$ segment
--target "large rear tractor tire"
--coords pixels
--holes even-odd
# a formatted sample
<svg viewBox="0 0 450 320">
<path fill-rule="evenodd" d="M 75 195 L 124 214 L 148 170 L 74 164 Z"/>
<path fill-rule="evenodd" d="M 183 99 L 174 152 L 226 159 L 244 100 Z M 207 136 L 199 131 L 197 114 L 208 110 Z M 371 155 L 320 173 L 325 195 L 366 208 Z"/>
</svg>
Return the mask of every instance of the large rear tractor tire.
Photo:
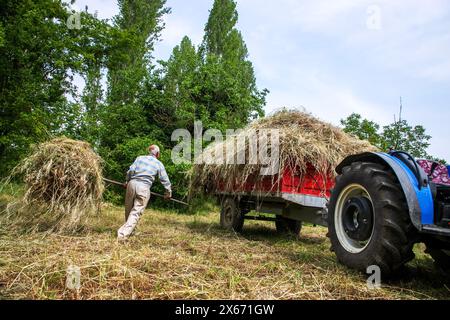
<svg viewBox="0 0 450 320">
<path fill-rule="evenodd" d="M 302 222 L 300 221 L 295 220 L 279 216 L 277 216 L 275 221 L 276 229 L 279 234 L 283 234 L 290 235 L 299 236 L 302 226 Z"/>
<path fill-rule="evenodd" d="M 380 164 L 364 162 L 356 162 L 343 168 L 341 175 L 336 178 L 336 185 L 331 196 L 328 215 L 329 236 L 332 244 L 332 249 L 335 253 L 339 262 L 351 268 L 366 272 L 369 266 L 379 266 L 383 277 L 389 277 L 396 273 L 404 264 L 414 258 L 413 248 L 416 232 L 410 220 L 405 197 L 401 187 L 394 173 L 388 168 Z"/>
<path fill-rule="evenodd" d="M 233 231 L 240 233 L 242 230 L 244 222 L 244 215 L 240 209 L 239 210 L 238 200 L 232 197 L 228 197 L 223 200 L 221 205 L 220 222 L 220 226 L 228 230 Z"/>
</svg>

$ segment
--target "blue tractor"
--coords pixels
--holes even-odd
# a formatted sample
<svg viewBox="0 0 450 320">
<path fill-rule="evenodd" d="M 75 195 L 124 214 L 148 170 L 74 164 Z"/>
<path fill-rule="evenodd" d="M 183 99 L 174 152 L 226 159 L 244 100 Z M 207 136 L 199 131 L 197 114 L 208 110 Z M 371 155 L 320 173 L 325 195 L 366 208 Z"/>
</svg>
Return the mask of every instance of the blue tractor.
<svg viewBox="0 0 450 320">
<path fill-rule="evenodd" d="M 383 275 L 392 275 L 398 272 L 403 265 L 414 258 L 413 245 L 420 242 L 426 243 L 427 251 L 433 258 L 438 266 L 450 272 L 450 197 L 449 168 L 438 163 L 426 161 L 418 161 L 406 152 L 392 151 L 388 153 L 365 153 L 348 157 L 336 168 L 338 175 L 328 206 L 327 221 L 332 248 L 339 262 L 345 265 L 365 272 L 368 267 L 374 265 L 379 266 Z M 441 176 L 436 175 L 436 169 L 440 170 Z M 444 169 L 446 176 L 442 176 Z"/>
</svg>

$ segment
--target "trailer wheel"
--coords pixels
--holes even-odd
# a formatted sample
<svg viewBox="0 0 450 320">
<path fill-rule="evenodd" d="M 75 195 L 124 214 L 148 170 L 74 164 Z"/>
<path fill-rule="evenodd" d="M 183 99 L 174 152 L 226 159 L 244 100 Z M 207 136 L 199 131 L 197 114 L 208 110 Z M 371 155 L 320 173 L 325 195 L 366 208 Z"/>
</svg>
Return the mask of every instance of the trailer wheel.
<svg viewBox="0 0 450 320">
<path fill-rule="evenodd" d="M 415 258 L 412 250 L 415 240 L 415 231 L 410 219 L 405 197 L 401 187 L 396 177 L 391 170 L 380 164 L 363 162 L 356 162 L 344 168 L 341 175 L 337 177 L 335 188 L 332 193 L 330 201 L 328 218 L 329 232 L 332 248 L 336 255 L 339 262 L 349 267 L 366 272 L 368 267 L 374 265 L 380 267 L 383 276 L 390 276 L 401 268 L 405 263 Z"/>
<path fill-rule="evenodd" d="M 291 234 L 297 236 L 299 235 L 302 227 L 302 222 L 300 221 L 295 220 L 283 217 L 277 216 L 275 221 L 276 229 L 279 234 Z"/>
<path fill-rule="evenodd" d="M 220 223 L 221 227 L 231 231 L 232 230 L 236 232 L 241 232 L 243 227 L 244 221 L 244 216 L 238 206 L 238 202 L 235 198 L 231 197 L 227 197 L 222 201 L 220 217 Z"/>
</svg>

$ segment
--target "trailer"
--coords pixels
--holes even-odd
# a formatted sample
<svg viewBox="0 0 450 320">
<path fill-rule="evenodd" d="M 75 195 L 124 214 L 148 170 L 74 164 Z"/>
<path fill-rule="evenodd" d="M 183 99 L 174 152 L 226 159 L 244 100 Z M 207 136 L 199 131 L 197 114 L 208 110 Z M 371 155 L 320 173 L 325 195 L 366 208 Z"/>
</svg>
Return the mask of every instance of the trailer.
<svg viewBox="0 0 450 320">
<path fill-rule="evenodd" d="M 325 177 L 318 173 L 311 165 L 303 172 L 285 169 L 281 176 L 266 176 L 258 180 L 254 177 L 250 177 L 242 184 L 233 186 L 233 191 L 227 190 L 222 182 L 218 182 L 216 194 L 221 206 L 220 225 L 227 229 L 241 232 L 245 220 L 251 220 L 274 221 L 278 232 L 299 235 L 303 222 L 327 227 L 327 212 L 326 207 L 334 182 L 332 176 Z"/>
<path fill-rule="evenodd" d="M 423 242 L 439 267 L 450 272 L 450 181 L 449 168 L 433 161 L 417 160 L 407 153 L 399 151 L 392 151 L 388 153 L 366 153 L 349 156 L 336 167 L 337 178 L 321 175 L 309 164 L 305 170 L 285 170 L 281 176 L 249 177 L 242 183 L 228 188 L 219 181 L 216 187 L 216 195 L 221 206 L 220 223 L 222 227 L 241 233 L 245 220 L 255 220 L 274 221 L 278 232 L 299 235 L 301 230 L 302 222 L 327 227 L 332 249 L 335 253 L 338 261 L 347 266 L 365 272 L 369 266 L 376 265 L 387 275 L 392 275 L 399 271 L 403 265 L 414 258 L 413 247 L 415 243 Z"/>
</svg>

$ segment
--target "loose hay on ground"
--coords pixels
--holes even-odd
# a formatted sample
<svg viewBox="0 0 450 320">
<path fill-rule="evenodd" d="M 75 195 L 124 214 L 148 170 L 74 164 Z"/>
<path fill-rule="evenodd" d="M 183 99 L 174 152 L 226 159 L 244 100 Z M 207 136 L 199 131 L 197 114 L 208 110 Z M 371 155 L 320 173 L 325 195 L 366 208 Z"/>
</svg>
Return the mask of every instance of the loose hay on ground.
<svg viewBox="0 0 450 320">
<path fill-rule="evenodd" d="M 139 225 L 138 235 L 125 244 L 115 242 L 116 228 L 123 220 L 123 207 L 106 206 L 102 217 L 94 216 L 89 218 L 90 229 L 76 236 L 51 234 L 44 238 L 39 234 L 0 234 L 0 256 L 4 263 L 0 268 L 0 298 L 13 299 L 340 299 L 448 299 L 450 295 L 444 281 L 433 271 L 431 259 L 418 252 L 419 259 L 408 267 L 413 276 L 404 276 L 391 284 L 384 281 L 380 290 L 368 290 L 366 282 L 368 277 L 339 265 L 333 253 L 328 250 L 329 246 L 325 228 L 305 226 L 301 240 L 277 235 L 273 225 L 265 222 L 253 222 L 248 224 L 242 235 L 231 234 L 219 228 L 217 212 L 202 216 L 180 215 L 169 211 L 146 210 Z M 69 266 L 78 266 L 81 271 L 80 290 L 72 290 L 66 287 L 67 270 Z"/>
<path fill-rule="evenodd" d="M 22 177 L 25 185 L 25 192 L 19 203 L 10 204 L 7 208 L 7 217 L 10 222 L 22 224 L 29 229 L 45 229 L 53 231 L 75 231 L 80 225 L 86 216 L 99 210 L 102 198 L 103 186 L 100 157 L 94 152 L 88 143 L 62 137 L 53 139 L 35 146 L 29 156 L 23 159 L 13 171 L 11 177 Z"/>
</svg>

